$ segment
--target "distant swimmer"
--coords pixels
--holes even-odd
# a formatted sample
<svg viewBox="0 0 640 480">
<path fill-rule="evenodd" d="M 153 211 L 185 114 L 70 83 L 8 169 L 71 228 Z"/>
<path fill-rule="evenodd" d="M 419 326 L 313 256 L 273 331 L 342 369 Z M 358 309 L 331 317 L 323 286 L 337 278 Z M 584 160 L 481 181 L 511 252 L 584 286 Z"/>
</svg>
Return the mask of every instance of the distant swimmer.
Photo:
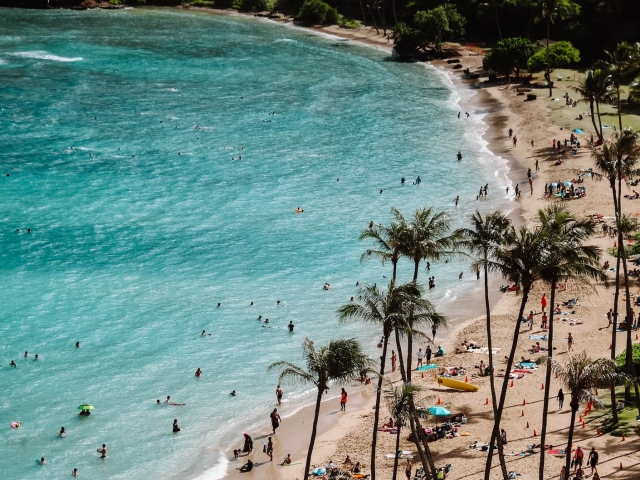
<svg viewBox="0 0 640 480">
<path fill-rule="evenodd" d="M 102 448 L 98 448 L 97 451 L 97 452 L 101 454 L 101 458 L 106 458 L 107 456 L 107 449 L 106 444 L 102 444 Z"/>
<path fill-rule="evenodd" d="M 293 332 L 294 328 L 294 324 L 290 321 L 287 327 L 290 332 Z"/>
<path fill-rule="evenodd" d="M 471 115 L 467 112 L 465 112 L 466 119 L 467 118 L 471 117 L 469 116 Z"/>
<path fill-rule="evenodd" d="M 28 351 L 25 351 L 24 356 L 24 358 L 27 358 L 28 356 Z"/>
<path fill-rule="evenodd" d="M 421 180 L 420 176 L 418 176 L 415 181 L 414 183 L 415 185 L 419 185 L 421 184 Z"/>
<path fill-rule="evenodd" d="M 258 315 L 260 316 L 256 319 L 259 321 L 262 321 L 262 315 Z"/>
<path fill-rule="evenodd" d="M 459 150 L 457 154 L 457 160 L 459 161 L 463 159 L 461 158 L 463 158 L 461 153 Z"/>
<path fill-rule="evenodd" d="M 459 200 L 459 196 L 458 195 L 454 201 L 455 202 L 455 206 L 458 206 L 460 198 Z"/>
<path fill-rule="evenodd" d="M 66 435 L 66 431 L 64 427 L 61 427 L 61 429 L 59 433 L 60 438 L 61 437 L 65 437 Z"/>
<path fill-rule="evenodd" d="M 47 464 L 47 462 L 45 458 L 46 457 L 41 457 L 39 461 L 40 464 L 43 465 Z"/>
<path fill-rule="evenodd" d="M 77 348 L 80 348 L 80 343 L 78 340 L 75 344 L 76 349 Z"/>
<path fill-rule="evenodd" d="M 278 403 L 278 405 L 281 405 L 282 403 L 283 391 L 280 385 L 278 385 L 276 390 L 276 394 Z"/>
<path fill-rule="evenodd" d="M 181 431 L 180 427 L 179 427 L 177 419 L 174 419 L 173 424 L 173 433 L 177 433 Z"/>
<path fill-rule="evenodd" d="M 462 271 L 459 275 L 459 279 L 460 281 L 463 277 L 463 273 Z"/>
<path fill-rule="evenodd" d="M 221 307 L 221 303 L 218 303 L 217 306 L 219 309 Z"/>
<path fill-rule="evenodd" d="M 199 378 L 201 376 L 202 372 L 200 368 L 198 368 L 195 374 L 195 376 Z"/>
<path fill-rule="evenodd" d="M 379 193 L 382 194 L 383 193 L 383 189 L 381 189 Z"/>
<path fill-rule="evenodd" d="M 75 467 L 72 471 L 71 475 L 75 477 L 77 477 L 79 474 L 77 467 L 76 469 Z"/>
<path fill-rule="evenodd" d="M 461 113 L 459 110 L 457 117 L 460 118 L 461 114 Z"/>
<path fill-rule="evenodd" d="M 205 330 L 203 330 L 201 334 L 201 336 L 211 336 L 211 334 L 207 334 Z"/>
<path fill-rule="evenodd" d="M 252 300 L 250 303 L 250 306 L 253 306 L 254 304 L 254 303 Z"/>
<path fill-rule="evenodd" d="M 402 177 L 401 180 L 401 184 L 404 184 L 406 180 L 405 177 Z"/>
<path fill-rule="evenodd" d="M 323 287 L 324 290 L 329 290 L 330 288 L 330 284 L 326 283 L 325 283 Z"/>
<path fill-rule="evenodd" d="M 17 365 L 14 360 L 11 360 L 10 365 L 10 367 L 17 368 Z"/>
<path fill-rule="evenodd" d="M 233 390 L 229 393 L 231 394 L 229 395 L 236 396 L 236 391 L 234 390 Z"/>
<path fill-rule="evenodd" d="M 281 304 L 280 300 L 277 300 L 277 304 L 278 306 L 281 305 Z"/>
<path fill-rule="evenodd" d="M 265 320 L 265 323 L 269 323 L 269 319 L 267 317 Z"/>
<path fill-rule="evenodd" d="M 38 361 L 39 357 L 38 354 L 35 354 L 35 356 L 34 361 Z"/>
<path fill-rule="evenodd" d="M 295 209 L 294 212 L 297 213 L 303 213 L 304 211 L 305 210 L 299 207 Z"/>
</svg>

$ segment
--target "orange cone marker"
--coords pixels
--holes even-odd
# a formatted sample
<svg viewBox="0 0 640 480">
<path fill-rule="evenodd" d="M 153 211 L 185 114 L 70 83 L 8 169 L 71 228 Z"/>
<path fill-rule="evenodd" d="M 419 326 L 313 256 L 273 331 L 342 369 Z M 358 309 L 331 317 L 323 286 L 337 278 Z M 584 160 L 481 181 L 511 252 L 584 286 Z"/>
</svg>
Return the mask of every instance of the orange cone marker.
<svg viewBox="0 0 640 480">
<path fill-rule="evenodd" d="M 579 417 L 579 418 L 578 422 L 581 423 L 583 423 L 583 419 L 581 414 Z"/>
<path fill-rule="evenodd" d="M 441 400 L 439 396 L 437 399 L 437 405 L 440 405 L 441 404 Z"/>
<path fill-rule="evenodd" d="M 600 429 L 598 427 L 596 430 L 596 435 L 599 436 L 601 435 Z"/>
<path fill-rule="evenodd" d="M 541 390 L 544 390 L 544 383 L 542 383 L 541 388 Z"/>
<path fill-rule="evenodd" d="M 623 466 L 621 461 L 620 463 L 619 470 L 623 470 Z"/>
<path fill-rule="evenodd" d="M 512 379 L 510 386 L 511 387 L 515 386 L 514 385 L 514 381 Z"/>
<path fill-rule="evenodd" d="M 465 376 L 465 382 L 468 383 L 468 376 Z"/>
<path fill-rule="evenodd" d="M 622 438 L 621 441 L 625 441 L 626 439 L 624 434 L 622 434 Z"/>
<path fill-rule="evenodd" d="M 526 427 L 527 428 L 529 428 L 529 422 L 527 422 Z"/>
<path fill-rule="evenodd" d="M 523 406 L 527 405 L 526 404 L 526 399 L 527 398 L 523 399 Z"/>
<path fill-rule="evenodd" d="M 581 428 L 584 429 L 586 428 L 585 424 L 583 421 L 582 426 Z"/>
<path fill-rule="evenodd" d="M 485 401 L 485 405 L 488 405 L 489 403 L 488 396 Z"/>
<path fill-rule="evenodd" d="M 421 377 L 422 378 L 424 378 L 424 372 L 422 372 Z"/>
<path fill-rule="evenodd" d="M 524 410 L 522 410 L 521 416 L 524 417 Z"/>
<path fill-rule="evenodd" d="M 537 437 L 537 434 L 535 429 L 534 428 L 533 435 L 535 437 Z"/>
</svg>

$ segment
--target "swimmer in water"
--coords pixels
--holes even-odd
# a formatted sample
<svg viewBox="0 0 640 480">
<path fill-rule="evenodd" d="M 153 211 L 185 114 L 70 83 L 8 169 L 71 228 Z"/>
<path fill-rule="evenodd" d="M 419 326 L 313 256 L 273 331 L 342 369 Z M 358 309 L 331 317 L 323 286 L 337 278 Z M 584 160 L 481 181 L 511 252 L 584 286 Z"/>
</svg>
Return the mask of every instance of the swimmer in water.
<svg viewBox="0 0 640 480">
<path fill-rule="evenodd" d="M 107 449 L 106 444 L 102 444 L 102 448 L 98 448 L 97 451 L 97 452 L 101 454 L 101 458 L 106 458 L 107 456 Z"/>
<path fill-rule="evenodd" d="M 280 300 L 277 300 L 277 305 L 281 305 L 281 304 Z"/>
<path fill-rule="evenodd" d="M 299 207 L 295 209 L 294 212 L 297 213 L 303 213 L 304 211 L 305 210 Z"/>
<path fill-rule="evenodd" d="M 195 374 L 195 376 L 199 378 L 201 376 L 202 372 L 200 368 L 198 368 Z"/>
<path fill-rule="evenodd" d="M 25 351 L 24 358 L 27 358 L 28 356 L 28 351 Z"/>
<path fill-rule="evenodd" d="M 383 192 L 382 188 L 379 193 L 382 194 Z"/>
<path fill-rule="evenodd" d="M 268 323 L 269 323 L 269 319 L 268 318 L 265 320 L 265 324 Z"/>
<path fill-rule="evenodd" d="M 401 184 L 404 184 L 406 180 L 405 177 L 402 177 L 401 180 Z"/>
<path fill-rule="evenodd" d="M 260 314 L 259 317 L 257 319 L 258 321 L 262 321 L 262 317 Z"/>
<path fill-rule="evenodd" d="M 211 336 L 211 334 L 207 334 L 205 330 L 203 330 L 201 334 L 201 336 Z"/>
<path fill-rule="evenodd" d="M 178 426 L 177 419 L 174 419 L 173 424 L 173 433 L 177 433 L 181 431 L 180 427 Z"/>
<path fill-rule="evenodd" d="M 454 201 L 455 202 L 455 206 L 458 206 L 459 202 L 459 197 L 458 195 Z"/>
<path fill-rule="evenodd" d="M 294 326 L 291 320 L 288 326 L 288 330 L 291 332 L 293 332 L 294 328 Z"/>
<path fill-rule="evenodd" d="M 236 396 L 236 392 L 234 389 L 231 393 L 230 391 L 230 395 L 235 396 Z"/>
<path fill-rule="evenodd" d="M 11 360 L 10 365 L 10 367 L 17 368 L 17 365 L 14 360 Z"/>
<path fill-rule="evenodd" d="M 76 469 L 75 467 L 72 471 L 71 475 L 75 477 L 77 477 L 79 474 L 77 467 Z"/>
<path fill-rule="evenodd" d="M 254 304 L 254 303 L 252 300 L 250 303 L 250 306 L 253 306 Z"/>
<path fill-rule="evenodd" d="M 41 457 L 40 460 L 40 464 L 43 465 L 47 464 L 47 462 L 45 458 L 46 457 Z"/>
<path fill-rule="evenodd" d="M 76 349 L 77 348 L 80 348 L 80 343 L 78 340 L 75 344 Z"/>
<path fill-rule="evenodd" d="M 462 155 L 460 151 L 458 151 L 457 155 L 457 159 L 458 161 L 462 160 Z"/>
<path fill-rule="evenodd" d="M 60 438 L 61 437 L 65 437 L 66 435 L 66 431 L 64 427 L 61 427 L 61 429 L 59 433 Z"/>
<path fill-rule="evenodd" d="M 219 309 L 221 307 L 221 303 L 218 303 L 217 306 Z"/>
</svg>

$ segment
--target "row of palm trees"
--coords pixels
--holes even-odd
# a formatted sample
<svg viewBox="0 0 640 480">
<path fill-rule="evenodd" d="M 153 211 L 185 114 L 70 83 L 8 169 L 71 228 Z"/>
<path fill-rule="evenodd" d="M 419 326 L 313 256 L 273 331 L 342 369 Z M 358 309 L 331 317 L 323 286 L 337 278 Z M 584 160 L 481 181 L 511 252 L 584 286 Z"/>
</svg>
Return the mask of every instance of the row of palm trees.
<svg viewBox="0 0 640 480">
<path fill-rule="evenodd" d="M 431 325 L 442 326 L 447 322 L 423 296 L 422 288 L 417 281 L 420 264 L 445 258 L 466 257 L 472 259 L 472 269 L 482 268 L 484 272 L 486 323 L 490 359 L 488 364 L 493 365 L 488 277 L 493 271 L 518 287 L 521 301 L 506 370 L 512 369 L 518 343 L 520 326 L 531 289 L 536 281 L 542 281 L 551 288 L 551 305 L 555 300 L 556 286 L 561 279 L 573 283 L 587 283 L 591 280 L 606 282 L 606 276 L 599 267 L 600 248 L 584 244 L 595 232 L 595 224 L 589 219 L 577 219 L 561 205 L 556 204 L 539 211 L 536 226 L 516 228 L 500 211 L 483 216 L 478 211 L 470 217 L 471 226 L 450 233 L 449 218 L 443 213 L 434 212 L 431 208 L 419 209 L 409 221 L 396 210 L 392 211 L 393 219 L 389 227 L 374 223 L 360 235 L 362 239 L 375 239 L 376 248 L 364 251 L 363 259 L 375 257 L 392 263 L 393 277 L 385 290 L 371 284 L 360 287 L 356 301 L 343 306 L 338 311 L 339 321 L 359 320 L 382 329 L 383 341 L 377 384 L 371 455 L 371 477 L 375 478 L 377 436 L 389 339 L 394 335 L 400 362 L 400 372 L 404 386 L 388 394 L 393 414 L 399 426 L 408 421 L 424 469 L 437 477 L 428 443 L 421 434 L 424 411 L 416 406 L 415 397 L 419 389 L 411 383 L 410 349 L 414 339 L 428 340 L 422 331 Z M 336 340 L 318 350 L 308 338 L 303 346 L 307 369 L 285 362 L 277 362 L 269 368 L 282 369 L 280 381 L 293 380 L 314 385 L 317 390 L 316 412 L 305 472 L 309 473 L 321 399 L 332 381 L 350 381 L 366 372 L 371 372 L 373 367 L 355 340 Z M 494 423 L 484 477 L 489 478 L 493 456 L 493 449 L 499 436 L 502 414 L 506 399 L 508 376 L 504 379 L 498 396 L 495 386 L 494 370 L 490 369 L 489 377 L 494 417 Z M 597 360 L 598 368 L 582 368 L 586 371 L 595 371 L 598 375 L 585 375 L 590 384 L 606 388 L 615 372 L 612 360 Z M 396 285 L 397 265 L 403 256 L 414 260 L 414 274 L 412 282 Z M 562 374 L 563 367 L 553 360 L 553 311 L 549 319 L 549 356 L 545 383 L 550 384 L 552 370 Z M 572 395 L 572 413 L 577 412 L 579 400 L 586 396 L 589 387 L 576 388 L 570 381 L 565 384 Z M 541 443 L 546 439 L 549 402 L 549 389 L 545 389 Z M 507 472 L 501 445 L 498 441 L 500 466 L 505 480 Z M 404 360 L 402 339 L 407 342 L 407 361 Z M 572 373 L 576 368 L 571 360 L 565 370 Z M 540 476 L 544 470 L 544 455 L 540 456 Z M 568 374 L 559 375 L 561 379 L 576 377 Z"/>
</svg>

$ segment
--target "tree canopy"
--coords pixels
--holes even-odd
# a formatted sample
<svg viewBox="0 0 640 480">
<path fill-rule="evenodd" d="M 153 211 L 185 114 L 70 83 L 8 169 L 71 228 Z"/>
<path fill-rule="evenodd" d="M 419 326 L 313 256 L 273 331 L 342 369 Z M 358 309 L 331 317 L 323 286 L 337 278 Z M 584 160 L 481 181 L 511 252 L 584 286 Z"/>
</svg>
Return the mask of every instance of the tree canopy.
<svg viewBox="0 0 640 480">
<path fill-rule="evenodd" d="M 580 52 L 568 41 L 559 41 L 549 46 L 549 69 L 551 73 L 555 68 L 565 67 L 580 61 Z M 547 52 L 544 48 L 536 51 L 529 59 L 527 63 L 527 69 L 532 72 L 545 70 L 547 61 Z"/>
<path fill-rule="evenodd" d="M 499 73 L 510 74 L 513 70 L 518 78 L 520 70 L 526 68 L 529 60 L 536 52 L 538 48 L 526 38 L 518 37 L 502 39 L 483 59 L 483 69 Z"/>
</svg>

